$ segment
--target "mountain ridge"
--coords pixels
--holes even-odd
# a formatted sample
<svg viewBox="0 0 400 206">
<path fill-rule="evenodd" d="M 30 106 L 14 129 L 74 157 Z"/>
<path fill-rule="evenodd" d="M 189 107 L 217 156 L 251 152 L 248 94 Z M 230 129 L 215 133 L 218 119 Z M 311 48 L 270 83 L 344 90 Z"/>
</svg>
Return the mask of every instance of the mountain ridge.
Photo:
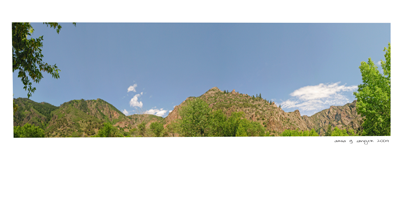
<svg viewBox="0 0 400 206">
<path fill-rule="evenodd" d="M 301 116 L 299 109 L 292 112 L 285 112 L 272 101 L 265 100 L 260 97 L 256 97 L 245 94 L 241 94 L 233 89 L 231 92 L 223 91 L 216 87 L 214 87 L 198 97 L 189 97 L 173 109 L 165 119 L 166 120 L 165 129 L 170 124 L 180 118 L 179 111 L 185 105 L 188 100 L 195 98 L 200 98 L 207 102 L 212 110 L 216 110 L 221 109 L 228 117 L 233 112 L 244 111 L 246 119 L 259 122 L 264 126 L 266 130 L 271 132 L 272 135 L 278 135 L 286 129 L 295 130 L 295 129 L 306 130 L 315 129 L 321 136 L 325 134 L 329 124 L 335 127 L 350 129 L 351 128 L 357 131 L 360 129 L 362 120 L 361 116 L 357 114 L 355 109 L 356 101 L 348 103 L 343 106 L 332 106 L 328 109 L 318 112 L 311 116 L 305 115 Z"/>
<path fill-rule="evenodd" d="M 65 136 L 81 136 L 83 137 L 95 135 L 104 123 L 108 122 L 125 132 L 138 127 L 138 124 L 144 121 L 148 129 L 152 122 L 162 122 L 165 129 L 172 123 L 181 118 L 179 112 L 186 104 L 188 100 L 199 98 L 205 101 L 212 110 L 222 110 L 228 117 L 234 112 L 243 111 L 246 119 L 258 122 L 272 135 L 277 136 L 281 134 L 285 129 L 296 130 L 308 130 L 315 129 L 319 135 L 324 136 L 329 124 L 340 129 L 351 129 L 358 131 L 361 129 L 362 117 L 356 113 L 356 101 L 340 106 L 334 106 L 316 113 L 310 116 L 300 114 L 299 109 L 292 112 L 285 112 L 272 101 L 264 99 L 259 96 L 255 97 L 247 94 L 242 94 L 234 90 L 230 92 L 226 91 L 221 91 L 218 87 L 214 87 L 197 97 L 188 97 L 182 103 L 178 105 L 164 118 L 148 114 L 135 114 L 127 116 L 117 109 L 111 104 L 102 99 L 90 100 L 73 100 L 65 102 L 58 107 L 44 102 L 38 103 L 26 98 L 13 99 L 20 106 L 14 115 L 14 126 L 22 126 L 27 123 L 33 124 L 40 127 L 45 130 L 45 134 L 50 137 Z M 168 133 L 171 136 L 178 136 L 179 134 Z"/>
</svg>

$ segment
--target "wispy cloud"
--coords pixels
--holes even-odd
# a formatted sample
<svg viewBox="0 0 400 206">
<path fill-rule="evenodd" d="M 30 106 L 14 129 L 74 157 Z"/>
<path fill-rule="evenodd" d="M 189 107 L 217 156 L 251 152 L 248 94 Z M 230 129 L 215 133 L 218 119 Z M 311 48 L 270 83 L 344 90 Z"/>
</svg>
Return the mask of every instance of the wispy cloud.
<svg viewBox="0 0 400 206">
<path fill-rule="evenodd" d="M 130 114 L 129 113 L 125 108 L 122 113 L 126 115 Z"/>
<path fill-rule="evenodd" d="M 333 105 L 343 105 L 351 101 L 343 94 L 346 92 L 350 92 L 355 90 L 359 87 L 355 86 L 338 85 L 341 83 L 339 82 L 331 84 L 322 84 L 311 86 L 306 86 L 296 90 L 290 94 L 292 98 L 282 102 L 279 104 L 284 108 L 295 108 L 300 110 L 300 113 L 304 114 L 305 113 L 309 115 L 313 114 L 321 110 Z"/>
<path fill-rule="evenodd" d="M 130 91 L 136 92 L 136 90 L 137 84 L 135 84 L 130 86 L 129 86 L 127 90 L 127 92 L 132 92 Z"/>
<path fill-rule="evenodd" d="M 378 61 L 377 63 L 380 67 L 381 65 L 381 61 Z"/>
<path fill-rule="evenodd" d="M 162 109 L 164 108 L 159 109 L 153 108 L 155 109 L 152 109 L 145 111 L 145 114 L 152 114 L 157 116 L 161 116 L 160 117 L 165 115 L 167 111 L 167 110 Z"/>
<path fill-rule="evenodd" d="M 140 94 L 138 94 L 134 95 L 134 96 L 130 101 L 129 103 L 131 107 L 138 107 L 142 108 L 143 107 L 143 103 L 140 101 L 138 101 L 138 97 L 140 97 L 143 92 Z"/>
</svg>

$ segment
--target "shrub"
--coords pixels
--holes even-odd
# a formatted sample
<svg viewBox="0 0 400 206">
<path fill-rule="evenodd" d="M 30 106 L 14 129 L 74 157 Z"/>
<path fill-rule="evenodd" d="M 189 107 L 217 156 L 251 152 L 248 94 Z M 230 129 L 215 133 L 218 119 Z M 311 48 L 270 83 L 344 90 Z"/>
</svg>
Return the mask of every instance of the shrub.
<svg viewBox="0 0 400 206">
<path fill-rule="evenodd" d="M 160 136 L 164 129 L 163 124 L 159 122 L 153 122 L 152 124 L 151 122 L 150 128 L 155 135 L 156 137 L 160 137 Z"/>
<path fill-rule="evenodd" d="M 32 125 L 28 123 L 21 127 L 19 126 L 14 126 L 14 137 L 44 137 L 44 130 L 39 127 L 35 126 L 36 125 Z"/>
<path fill-rule="evenodd" d="M 120 137 L 122 136 L 118 131 L 116 127 L 114 127 L 109 123 L 104 123 L 103 128 L 100 129 L 95 137 Z"/>
</svg>

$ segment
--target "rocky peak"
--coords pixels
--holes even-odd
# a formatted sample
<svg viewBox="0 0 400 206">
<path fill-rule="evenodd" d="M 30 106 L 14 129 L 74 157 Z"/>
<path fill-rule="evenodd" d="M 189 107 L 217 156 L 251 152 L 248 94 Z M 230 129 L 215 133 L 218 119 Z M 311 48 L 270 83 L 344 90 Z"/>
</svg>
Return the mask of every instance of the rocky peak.
<svg viewBox="0 0 400 206">
<path fill-rule="evenodd" d="M 212 96 L 216 93 L 222 92 L 219 88 L 215 87 L 212 88 L 202 95 L 208 96 Z"/>
<path fill-rule="evenodd" d="M 234 88 L 231 93 L 233 94 L 237 94 L 237 93 Z"/>
<path fill-rule="evenodd" d="M 209 90 L 210 91 L 215 91 L 222 92 L 218 87 L 214 87 Z"/>
</svg>

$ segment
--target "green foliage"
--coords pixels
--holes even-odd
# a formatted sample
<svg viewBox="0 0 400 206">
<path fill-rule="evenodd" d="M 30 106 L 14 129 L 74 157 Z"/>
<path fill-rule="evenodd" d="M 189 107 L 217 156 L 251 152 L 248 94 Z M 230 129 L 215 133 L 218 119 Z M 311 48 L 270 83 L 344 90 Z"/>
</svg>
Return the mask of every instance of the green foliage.
<svg viewBox="0 0 400 206">
<path fill-rule="evenodd" d="M 104 122 L 103 128 L 100 129 L 95 137 L 121 137 L 124 136 L 120 134 L 117 128 L 112 126 L 110 123 L 106 122 L 105 124 Z"/>
<path fill-rule="evenodd" d="M 43 36 L 36 38 L 28 38 L 34 31 L 34 30 L 30 23 L 12 23 L 12 38 L 13 68 L 13 72 L 18 70 L 18 76 L 21 80 L 24 85 L 23 89 L 28 90 L 28 99 L 36 89 L 35 87 L 32 87 L 32 83 L 29 78 L 30 77 L 34 83 L 39 83 L 42 78 L 43 78 L 42 71 L 51 74 L 53 78 L 59 79 L 59 70 L 56 64 L 50 65 L 47 63 L 43 62 L 43 56 L 42 52 L 43 42 Z M 56 29 L 58 34 L 62 26 L 57 23 L 44 23 L 51 27 Z"/>
<path fill-rule="evenodd" d="M 141 136 L 144 136 L 146 131 L 146 126 L 145 122 L 142 122 L 142 123 L 138 125 L 139 132 Z"/>
<path fill-rule="evenodd" d="M 19 126 L 14 126 L 14 137 L 44 137 L 44 130 L 34 125 L 28 123 L 21 127 Z"/>
<path fill-rule="evenodd" d="M 13 116 L 15 125 L 22 126 L 26 123 L 28 123 L 39 127 L 43 129 L 45 129 L 52 116 L 52 112 L 58 108 L 58 107 L 52 105 L 47 103 L 37 103 L 29 99 L 25 98 L 17 98 L 19 99 L 14 99 L 14 104 L 18 106 Z"/>
<path fill-rule="evenodd" d="M 160 137 L 160 136 L 162 133 L 164 129 L 163 124 L 159 122 L 153 122 L 152 124 L 151 122 L 150 128 L 155 135 L 156 137 Z"/>
<path fill-rule="evenodd" d="M 16 104 L 14 98 L 13 101 L 13 115 L 14 115 L 18 108 L 18 105 Z"/>
<path fill-rule="evenodd" d="M 244 127 L 243 128 L 242 124 L 239 123 L 239 125 L 237 129 L 236 134 L 235 136 L 239 136 L 237 137 L 242 136 L 247 136 L 247 134 Z"/>
<path fill-rule="evenodd" d="M 369 57 L 368 63 L 362 62 L 359 68 L 362 76 L 363 84 L 358 86 L 358 92 L 353 92 L 357 99 L 356 107 L 358 113 L 365 117 L 363 124 L 363 131 L 362 135 L 373 136 L 390 136 L 391 126 L 390 121 L 391 123 L 391 46 L 389 42 L 388 48 L 385 47 L 383 51 L 386 51 L 385 56 L 385 61 L 381 60 L 381 65 L 383 70 L 383 74 L 379 72 L 373 61 Z"/>
<path fill-rule="evenodd" d="M 223 110 L 216 110 L 211 113 L 211 117 L 209 121 L 210 125 L 210 136 L 224 136 L 224 131 L 225 123 L 227 119 L 226 115 L 221 111 Z"/>
<path fill-rule="evenodd" d="M 283 131 L 280 136 L 319 136 L 317 132 L 313 129 L 309 131 L 308 130 L 302 131 L 297 130 L 299 129 L 294 130 L 290 130 L 286 129 L 285 131 L 284 129 L 284 133 Z"/>
<path fill-rule="evenodd" d="M 341 130 L 337 127 L 336 126 L 332 132 L 331 136 L 349 136 L 346 130 L 346 129 Z"/>
<path fill-rule="evenodd" d="M 244 113 L 242 112 L 235 112 L 231 114 L 231 115 L 227 120 L 224 126 L 224 136 L 236 136 L 237 130 L 241 121 L 244 117 Z"/>
<path fill-rule="evenodd" d="M 309 132 L 309 136 L 319 136 L 319 134 L 313 129 Z"/>
<path fill-rule="evenodd" d="M 128 131 L 133 134 L 134 133 L 137 131 L 137 128 L 133 128 L 130 130 Z"/>
<path fill-rule="evenodd" d="M 349 136 L 358 136 L 356 132 L 357 131 L 354 131 L 351 127 L 348 131 Z"/>
<path fill-rule="evenodd" d="M 188 102 L 180 111 L 181 120 L 174 123 L 175 125 L 173 126 L 168 125 L 167 128 L 171 133 L 172 127 L 175 127 L 174 129 L 176 132 L 176 126 L 180 128 L 179 133 L 184 136 L 238 136 L 236 135 L 245 136 L 262 136 L 266 135 L 264 127 L 260 123 L 256 122 L 252 122 L 246 119 L 243 112 L 233 112 L 229 118 L 225 115 L 221 109 L 211 111 L 208 105 L 204 100 L 200 99 L 193 99 Z M 239 134 L 238 132 L 239 126 L 240 128 Z"/>
<path fill-rule="evenodd" d="M 208 121 L 211 111 L 211 110 L 208 105 L 204 100 L 198 99 L 195 99 L 191 100 L 187 100 L 189 101 L 186 106 L 181 108 L 180 112 L 180 116 L 182 117 L 181 125 L 182 133 L 185 136 L 191 137 L 196 136 L 207 136 L 206 132 L 207 132 L 208 125 L 209 127 Z"/>
<path fill-rule="evenodd" d="M 325 131 L 325 136 L 331 136 L 332 132 L 331 124 L 329 124 L 326 132 Z"/>
</svg>

